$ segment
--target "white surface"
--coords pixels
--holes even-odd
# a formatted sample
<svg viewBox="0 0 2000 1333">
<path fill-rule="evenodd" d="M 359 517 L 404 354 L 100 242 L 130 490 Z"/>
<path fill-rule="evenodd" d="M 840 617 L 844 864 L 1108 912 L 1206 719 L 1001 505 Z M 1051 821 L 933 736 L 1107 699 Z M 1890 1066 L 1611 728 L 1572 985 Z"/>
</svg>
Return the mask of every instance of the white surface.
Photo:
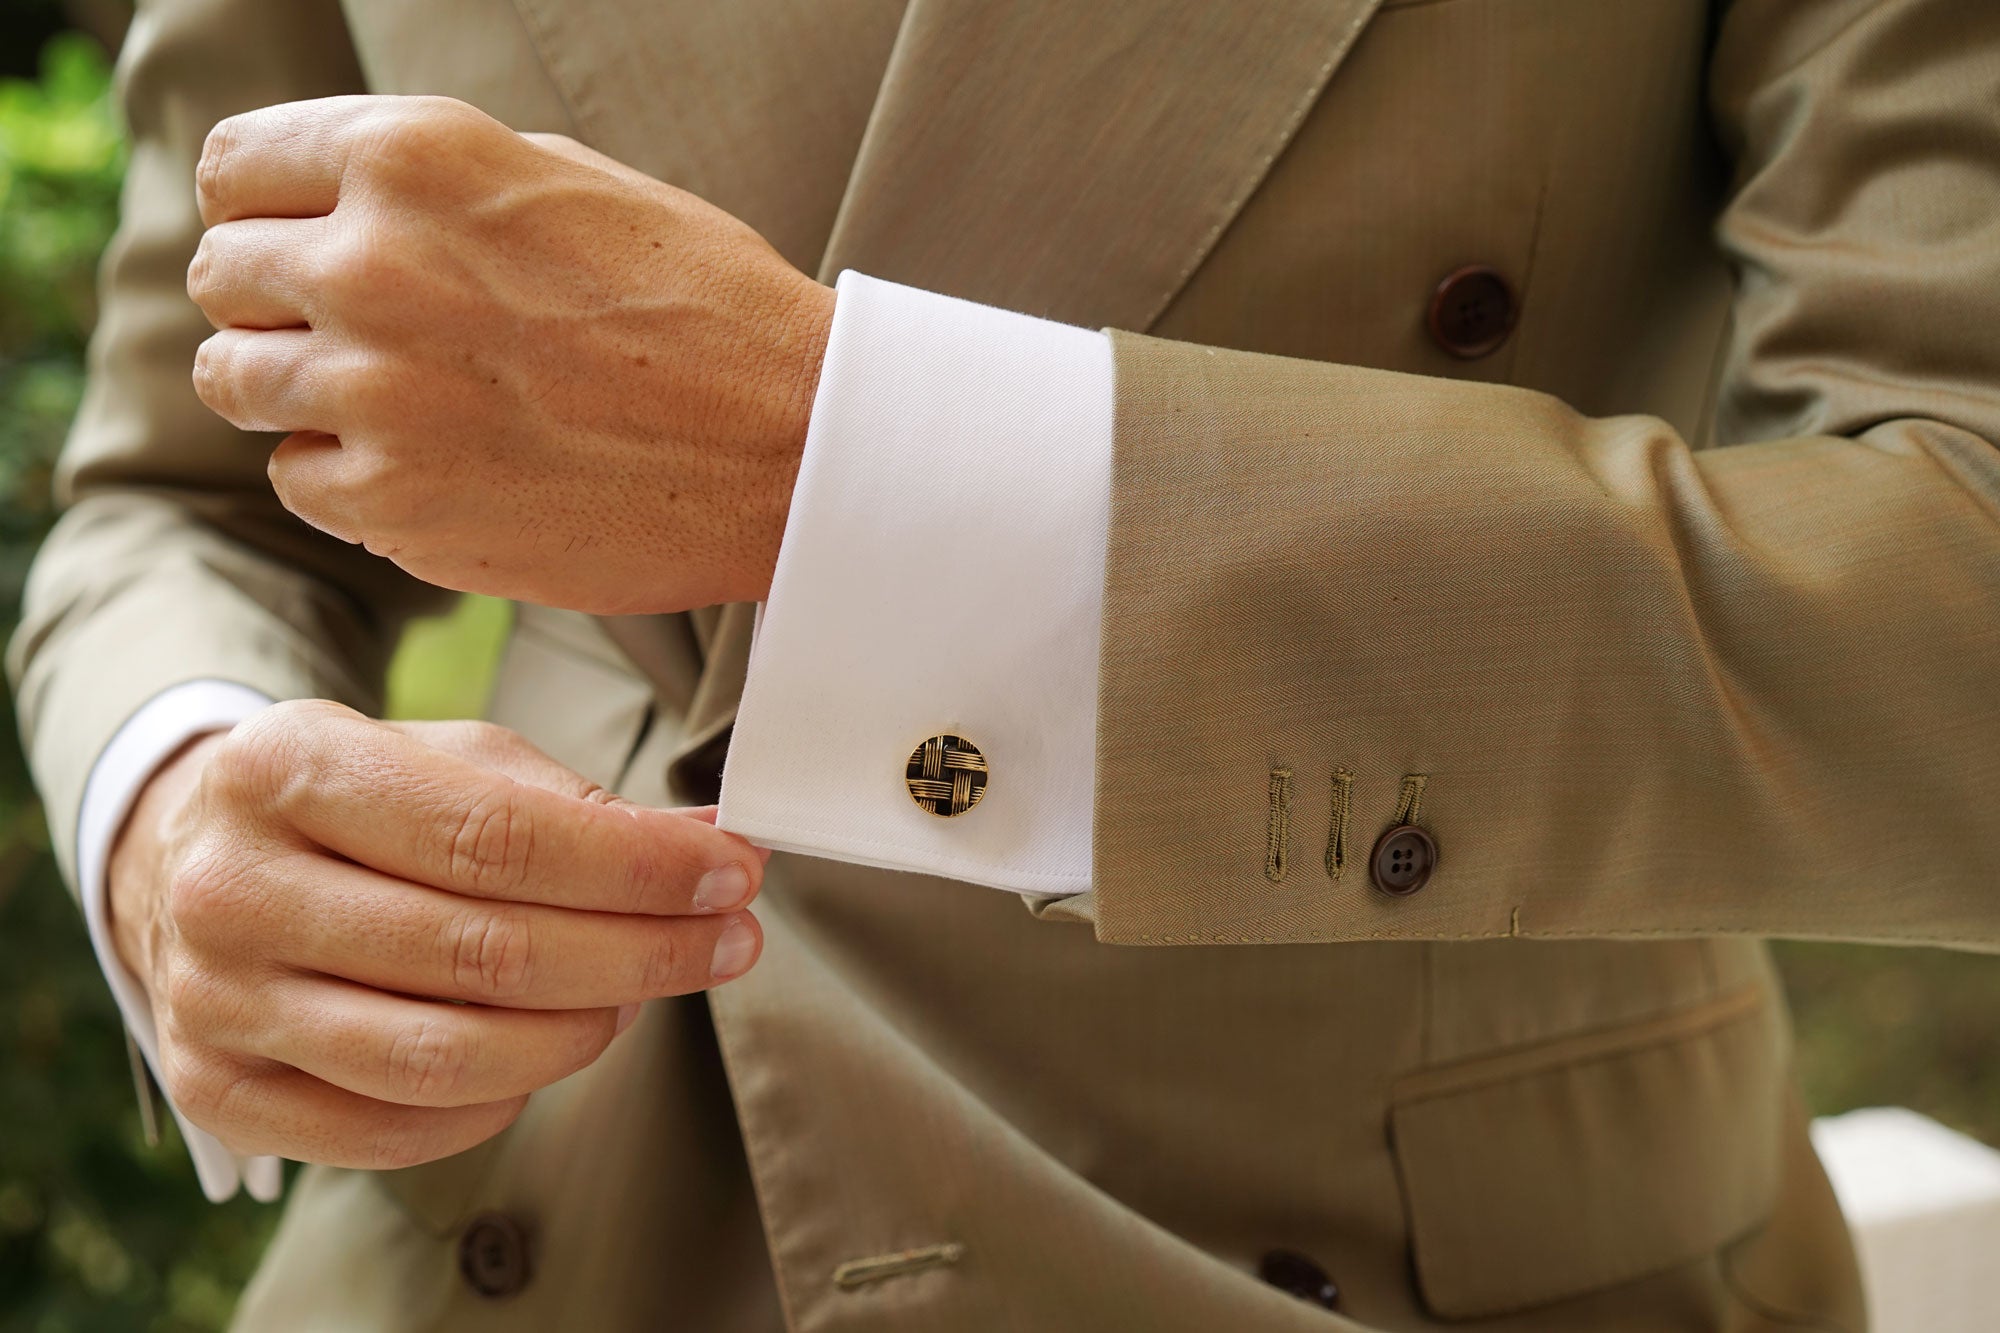
<svg viewBox="0 0 2000 1333">
<path fill-rule="evenodd" d="M 158 1034 L 146 992 L 117 957 L 109 929 L 106 881 L 110 848 L 141 788 L 161 763 L 197 735 L 230 727 L 272 702 L 261 693 L 234 683 L 205 680 L 175 685 L 153 698 L 118 730 L 93 767 L 80 810 L 77 855 L 78 887 L 93 948 L 127 1027 L 159 1082 Z M 191 1155 L 201 1186 L 211 1201 L 226 1201 L 243 1184 L 256 1199 L 268 1201 L 276 1199 L 283 1183 L 277 1157 L 238 1158 L 212 1136 L 189 1123 L 168 1101 Z"/>
<path fill-rule="evenodd" d="M 1089 888 L 1099 634 L 1112 453 L 1113 357 L 1106 335 L 847 274 L 842 274 L 828 351 L 772 591 L 760 618 L 720 794 L 719 825 L 774 848 L 1042 894 L 1069 894 Z M 944 819 L 919 810 L 904 787 L 905 763 L 919 743 L 938 733 L 965 736 L 985 754 L 991 774 L 981 802 L 959 817 Z"/>
<path fill-rule="evenodd" d="M 2000 1264 L 2000 1152 L 1902 1108 L 1875 1108 L 1819 1120 L 1812 1127 L 1812 1138 L 1853 1232 L 1868 1295 L 1873 1333 L 1993 1333 L 2000 1328 L 2000 1298 L 1994 1294 L 1995 1265 Z"/>
</svg>

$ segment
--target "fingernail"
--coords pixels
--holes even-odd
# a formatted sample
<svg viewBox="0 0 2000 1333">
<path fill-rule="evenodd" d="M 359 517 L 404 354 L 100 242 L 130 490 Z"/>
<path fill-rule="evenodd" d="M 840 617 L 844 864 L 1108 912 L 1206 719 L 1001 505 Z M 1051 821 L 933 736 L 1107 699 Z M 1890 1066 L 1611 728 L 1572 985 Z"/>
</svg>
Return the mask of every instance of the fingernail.
<svg viewBox="0 0 2000 1333">
<path fill-rule="evenodd" d="M 694 899 L 694 907 L 701 912 L 719 912 L 731 910 L 742 905 L 749 898 L 751 886 L 747 870 L 739 863 L 731 862 L 706 873 L 698 883 Z"/>
<path fill-rule="evenodd" d="M 614 1037 L 624 1031 L 635 1019 L 641 1006 L 637 1003 L 630 1003 L 620 1007 L 617 1016 Z"/>
<path fill-rule="evenodd" d="M 726 980 L 742 973 L 749 967 L 757 946 L 756 931 L 745 921 L 739 919 L 728 926 L 718 940 L 712 962 L 712 977 L 717 980 Z"/>
</svg>

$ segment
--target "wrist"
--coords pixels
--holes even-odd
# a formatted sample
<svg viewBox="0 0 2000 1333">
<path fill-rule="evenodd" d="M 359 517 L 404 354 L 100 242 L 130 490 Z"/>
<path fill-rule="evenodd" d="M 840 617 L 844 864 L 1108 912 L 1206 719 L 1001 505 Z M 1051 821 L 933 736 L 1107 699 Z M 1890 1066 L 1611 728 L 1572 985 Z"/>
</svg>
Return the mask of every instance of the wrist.
<svg viewBox="0 0 2000 1333">
<path fill-rule="evenodd" d="M 152 966 L 164 892 L 163 869 L 171 830 L 191 799 L 210 754 L 228 734 L 225 730 L 195 736 L 162 763 L 142 787 L 114 841 L 106 865 L 105 906 L 113 944 L 121 963 L 150 991 Z"/>
<path fill-rule="evenodd" d="M 789 516 L 831 330 L 835 291 L 817 282 L 807 281 L 776 326 L 773 391 L 777 402 L 776 425 L 753 524 L 756 537 L 745 566 L 745 585 L 731 600 L 762 601 L 768 594 Z"/>
<path fill-rule="evenodd" d="M 787 387 L 783 451 L 795 475 L 803 451 L 831 331 L 836 294 L 833 288 L 814 281 L 805 282 L 782 325 L 780 342 L 787 371 L 785 379 Z"/>
</svg>

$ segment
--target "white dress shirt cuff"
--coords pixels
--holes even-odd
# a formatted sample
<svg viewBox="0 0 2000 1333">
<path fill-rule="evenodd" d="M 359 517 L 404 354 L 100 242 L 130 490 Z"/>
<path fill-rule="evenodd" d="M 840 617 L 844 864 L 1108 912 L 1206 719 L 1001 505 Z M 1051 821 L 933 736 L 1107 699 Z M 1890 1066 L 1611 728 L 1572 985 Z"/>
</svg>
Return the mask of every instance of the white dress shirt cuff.
<svg viewBox="0 0 2000 1333">
<path fill-rule="evenodd" d="M 201 679 L 174 686 L 154 697 L 119 729 L 92 768 L 80 811 L 77 854 L 78 885 L 91 943 L 130 1034 L 152 1070 L 155 1081 L 160 1081 L 158 1042 L 153 1013 L 146 992 L 119 959 L 111 937 L 107 899 L 108 860 L 112 844 L 143 787 L 160 765 L 191 739 L 209 732 L 228 728 L 273 702 L 263 694 L 236 683 Z M 262 1202 L 276 1199 L 282 1187 L 281 1163 L 274 1157 L 238 1158 L 211 1135 L 189 1123 L 169 1102 L 205 1194 L 218 1203 L 234 1195 L 240 1184 Z"/>
<path fill-rule="evenodd" d="M 720 796 L 720 826 L 774 848 L 1045 895 L 1079 893 L 1090 886 L 1098 653 L 1112 458 L 1113 356 L 1105 335 L 846 273 L 841 275 L 832 329 L 771 594 L 760 615 Z M 912 751 L 937 734 L 965 737 L 983 753 L 989 769 L 982 799 L 955 818 L 920 809 L 904 782 Z"/>
</svg>

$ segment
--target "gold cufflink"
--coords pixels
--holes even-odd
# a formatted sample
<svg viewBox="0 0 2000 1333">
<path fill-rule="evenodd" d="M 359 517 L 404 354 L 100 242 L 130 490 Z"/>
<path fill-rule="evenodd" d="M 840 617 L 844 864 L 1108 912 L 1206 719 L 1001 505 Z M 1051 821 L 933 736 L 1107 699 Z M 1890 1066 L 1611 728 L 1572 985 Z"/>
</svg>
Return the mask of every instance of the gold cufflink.
<svg viewBox="0 0 2000 1333">
<path fill-rule="evenodd" d="M 981 751 L 967 739 L 946 734 L 934 736 L 921 743 L 910 755 L 906 768 L 906 784 L 913 800 L 925 812 L 941 817 L 954 817 L 972 809 L 982 799 L 988 778 L 988 765 Z"/>
</svg>

